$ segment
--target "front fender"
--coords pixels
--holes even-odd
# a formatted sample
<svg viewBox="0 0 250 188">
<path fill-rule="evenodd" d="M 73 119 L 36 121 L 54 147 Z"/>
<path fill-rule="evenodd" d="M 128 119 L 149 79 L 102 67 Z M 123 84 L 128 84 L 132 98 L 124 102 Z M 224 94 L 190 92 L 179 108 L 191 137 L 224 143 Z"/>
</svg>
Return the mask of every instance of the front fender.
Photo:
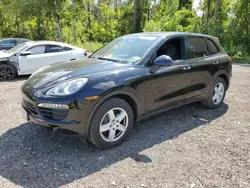
<svg viewBox="0 0 250 188">
<path fill-rule="evenodd" d="M 17 73 L 18 69 L 17 62 L 13 61 L 12 62 L 10 58 L 5 58 L 0 60 L 0 64 L 6 64 L 12 66 L 16 71 Z"/>
<path fill-rule="evenodd" d="M 108 99 L 109 99 L 116 96 L 121 95 L 125 95 L 129 97 L 135 102 L 136 106 L 136 111 L 138 115 L 138 116 L 143 113 L 143 107 L 142 102 L 138 97 L 136 94 L 136 91 L 133 89 L 128 87 L 124 87 L 124 88 L 115 91 L 105 92 L 105 94 L 103 94 L 101 98 L 97 101 L 96 102 L 89 115 L 85 129 L 85 134 L 88 135 L 90 126 L 91 125 L 91 121 L 93 116 L 95 112 L 102 103 Z"/>
</svg>

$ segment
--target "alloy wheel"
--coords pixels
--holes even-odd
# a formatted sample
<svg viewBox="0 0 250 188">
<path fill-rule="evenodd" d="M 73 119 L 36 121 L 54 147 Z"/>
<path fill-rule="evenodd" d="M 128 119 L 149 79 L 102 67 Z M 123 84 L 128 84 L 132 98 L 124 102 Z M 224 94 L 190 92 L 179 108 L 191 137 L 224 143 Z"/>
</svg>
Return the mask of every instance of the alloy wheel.
<svg viewBox="0 0 250 188">
<path fill-rule="evenodd" d="M 214 89 L 213 94 L 213 100 L 214 104 L 219 104 L 223 98 L 224 94 L 224 86 L 223 84 L 219 82 L 220 83 L 217 83 Z"/>
<path fill-rule="evenodd" d="M 128 115 L 126 111 L 124 109 L 120 108 L 114 108 L 110 110 L 103 116 L 103 117 L 100 123 L 100 129 L 99 127 L 100 134 L 103 139 L 108 142 L 114 142 L 118 140 L 123 136 L 127 129 L 128 125 Z"/>
<path fill-rule="evenodd" d="M 0 68 L 0 80 L 10 80 L 14 78 L 15 74 L 15 73 L 11 68 L 7 66 L 2 66 L 4 67 Z"/>
</svg>

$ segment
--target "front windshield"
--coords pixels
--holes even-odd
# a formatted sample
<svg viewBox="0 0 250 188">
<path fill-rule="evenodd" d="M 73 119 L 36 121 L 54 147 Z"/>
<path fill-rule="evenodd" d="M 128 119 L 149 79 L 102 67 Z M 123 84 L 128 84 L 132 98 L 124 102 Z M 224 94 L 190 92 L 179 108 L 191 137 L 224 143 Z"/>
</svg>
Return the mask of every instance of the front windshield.
<svg viewBox="0 0 250 188">
<path fill-rule="evenodd" d="M 156 42 L 159 38 L 158 37 L 150 36 L 124 36 L 126 37 L 121 37 L 113 41 L 102 48 L 92 55 L 91 54 L 91 58 L 96 58 L 109 60 L 118 62 L 127 63 L 134 63 L 140 60 L 145 54 Z"/>
<path fill-rule="evenodd" d="M 27 43 L 23 43 L 21 44 L 20 44 L 14 47 L 7 51 L 5 52 L 12 54 L 17 54 L 21 52 L 23 50 L 29 46 Z"/>
</svg>

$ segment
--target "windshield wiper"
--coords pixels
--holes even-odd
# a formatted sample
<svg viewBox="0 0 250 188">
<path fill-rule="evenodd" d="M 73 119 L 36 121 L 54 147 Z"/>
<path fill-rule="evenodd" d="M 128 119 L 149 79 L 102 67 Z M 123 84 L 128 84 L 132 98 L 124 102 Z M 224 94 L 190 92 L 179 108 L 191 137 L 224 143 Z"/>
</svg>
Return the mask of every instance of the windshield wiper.
<svg viewBox="0 0 250 188">
<path fill-rule="evenodd" d="M 97 59 L 110 61 L 115 62 L 120 62 L 120 60 L 108 58 L 102 57 L 97 57 Z"/>
<path fill-rule="evenodd" d="M 110 61 L 118 63 L 126 64 L 129 62 L 127 60 L 115 59 L 103 57 L 97 57 L 91 56 L 87 58 L 92 58 L 97 59 Z"/>
</svg>

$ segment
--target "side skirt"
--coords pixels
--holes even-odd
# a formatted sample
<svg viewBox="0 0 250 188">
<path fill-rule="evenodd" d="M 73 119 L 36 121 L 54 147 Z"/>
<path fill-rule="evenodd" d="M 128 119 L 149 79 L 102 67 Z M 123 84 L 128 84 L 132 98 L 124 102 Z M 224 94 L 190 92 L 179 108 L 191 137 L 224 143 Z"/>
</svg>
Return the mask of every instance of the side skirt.
<svg viewBox="0 0 250 188">
<path fill-rule="evenodd" d="M 150 112 L 146 114 L 141 115 L 136 121 L 137 122 L 149 117 L 153 116 L 157 114 L 160 114 L 169 110 L 183 106 L 191 103 L 198 102 L 204 100 L 204 98 L 198 97 L 200 98 L 196 98 L 186 101 L 178 102 L 180 103 L 164 108 L 151 112 Z"/>
</svg>

